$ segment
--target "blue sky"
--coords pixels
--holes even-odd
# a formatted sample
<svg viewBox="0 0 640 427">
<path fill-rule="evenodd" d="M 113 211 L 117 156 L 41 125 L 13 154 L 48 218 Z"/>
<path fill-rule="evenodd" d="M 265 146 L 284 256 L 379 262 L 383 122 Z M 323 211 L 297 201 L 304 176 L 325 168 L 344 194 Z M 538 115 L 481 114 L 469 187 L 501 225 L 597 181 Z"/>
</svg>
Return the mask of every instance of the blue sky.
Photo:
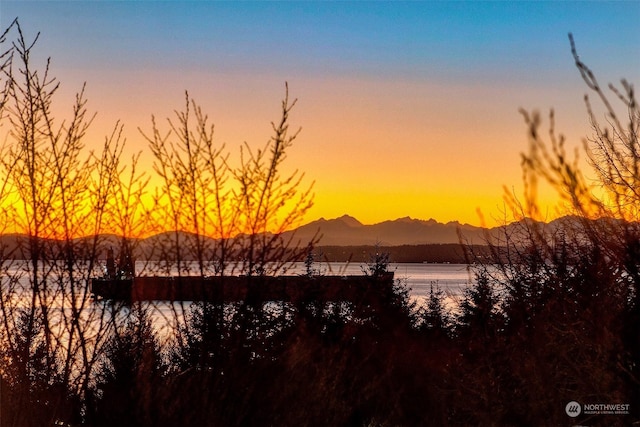
<svg viewBox="0 0 640 427">
<path fill-rule="evenodd" d="M 566 34 L 572 30 L 584 50 L 596 52 L 592 66 L 640 65 L 638 20 L 640 16 L 640 2 L 547 2 L 305 2 L 109 1 L 3 1 L 0 7 L 3 28 L 17 15 L 28 32 L 42 31 L 44 44 L 64 63 L 85 66 L 89 63 L 97 67 L 104 65 L 176 67 L 190 66 L 237 70 L 262 65 L 275 72 L 286 72 L 292 69 L 307 73 L 398 74 L 443 76 L 450 72 L 457 74 L 494 76 L 502 70 L 535 68 L 542 71 L 541 62 L 566 53 Z"/>
</svg>

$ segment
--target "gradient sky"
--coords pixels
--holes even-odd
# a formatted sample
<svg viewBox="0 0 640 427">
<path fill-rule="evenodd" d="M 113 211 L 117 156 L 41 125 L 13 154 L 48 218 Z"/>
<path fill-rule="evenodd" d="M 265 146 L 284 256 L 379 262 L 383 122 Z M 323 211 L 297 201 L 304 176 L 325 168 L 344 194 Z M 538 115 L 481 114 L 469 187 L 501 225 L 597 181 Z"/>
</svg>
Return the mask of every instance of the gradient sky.
<svg viewBox="0 0 640 427">
<path fill-rule="evenodd" d="M 0 25 L 5 29 L 17 15 L 27 36 L 41 32 L 38 53 L 52 58 L 52 70 L 62 83 L 59 108 L 63 116 L 70 108 L 73 95 L 86 80 L 90 110 L 99 112 L 90 134 L 97 148 L 118 119 L 123 121 L 130 151 L 147 150 L 137 128 L 151 129 L 151 114 L 164 119 L 183 107 L 185 89 L 204 109 L 216 125 L 217 139 L 236 152 L 243 140 L 258 147 L 270 137 L 270 122 L 277 119 L 286 81 L 298 103 L 291 116 L 292 124 L 303 129 L 288 158 L 288 167 L 305 171 L 308 182 L 315 181 L 316 202 L 306 219 L 334 218 L 347 213 L 367 224 L 405 216 L 480 224 L 479 208 L 487 219 L 501 216 L 503 185 L 519 191 L 521 180 L 519 152 L 526 150 L 526 129 L 517 108 L 556 110 L 557 126 L 574 145 L 590 132 L 582 99 L 585 90 L 571 57 L 567 34 L 573 31 L 581 57 L 595 72 L 601 82 L 640 81 L 640 2 L 305 2 L 73 1 L 0 1 Z"/>
</svg>

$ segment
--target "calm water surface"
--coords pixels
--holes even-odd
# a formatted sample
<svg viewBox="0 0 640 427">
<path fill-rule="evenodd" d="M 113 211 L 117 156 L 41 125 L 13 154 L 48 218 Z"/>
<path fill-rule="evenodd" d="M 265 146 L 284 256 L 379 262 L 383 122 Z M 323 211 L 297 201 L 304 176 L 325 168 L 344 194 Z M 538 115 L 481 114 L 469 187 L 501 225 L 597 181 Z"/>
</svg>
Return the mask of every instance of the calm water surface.
<svg viewBox="0 0 640 427">
<path fill-rule="evenodd" d="M 428 298 L 431 287 L 437 287 L 445 293 L 445 303 L 453 309 L 457 306 L 465 289 L 472 283 L 473 275 L 466 264 L 395 263 L 391 263 L 388 269 L 395 273 L 395 278 L 408 288 L 411 300 L 422 306 Z M 155 301 L 144 304 L 149 307 L 154 328 L 162 336 L 170 337 L 176 325 L 184 321 L 184 315 L 191 310 L 191 302 L 181 302 L 171 303 L 164 301 Z M 331 263 L 314 265 L 319 274 L 330 275 L 362 275 L 366 265 L 355 263 Z M 107 302 L 96 301 L 84 307 L 80 313 L 85 322 L 100 324 L 100 319 L 109 318 L 113 312 L 113 307 Z M 52 316 L 61 316 L 69 310 L 67 303 L 54 298 L 49 301 Z M 298 263 L 282 274 L 290 275 L 305 274 L 305 268 L 303 263 Z M 30 303 L 26 298 L 23 302 L 13 301 L 19 306 L 27 307 Z M 19 282 L 25 281 L 25 291 L 28 287 L 25 275 Z M 12 274 L 18 274 L 20 270 L 16 267 Z M 13 297 L 21 299 L 18 293 Z M 145 273 L 141 267 L 140 272 Z"/>
<path fill-rule="evenodd" d="M 409 289 L 410 296 L 420 304 L 429 296 L 431 287 L 438 288 L 442 290 L 453 303 L 458 299 L 466 288 L 472 283 L 473 275 L 467 264 L 412 263 L 390 263 L 389 270 L 394 272 L 396 279 L 400 279 Z M 363 273 L 363 265 L 355 263 L 329 263 L 317 267 L 321 274 L 359 275 Z M 305 266 L 300 262 L 289 274 L 302 274 Z"/>
</svg>

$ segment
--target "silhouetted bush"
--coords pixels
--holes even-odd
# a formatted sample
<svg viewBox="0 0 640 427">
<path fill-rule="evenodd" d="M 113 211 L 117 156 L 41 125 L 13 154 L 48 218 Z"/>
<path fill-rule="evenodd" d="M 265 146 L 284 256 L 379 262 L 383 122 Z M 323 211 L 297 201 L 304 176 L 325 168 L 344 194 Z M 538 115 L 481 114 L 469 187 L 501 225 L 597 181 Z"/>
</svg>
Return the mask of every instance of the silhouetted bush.
<svg viewBox="0 0 640 427">
<path fill-rule="evenodd" d="M 156 406 L 162 391 L 162 376 L 165 370 L 160 347 L 152 327 L 147 308 L 138 303 L 116 315 L 114 328 L 102 351 L 103 359 L 98 368 L 92 396 L 95 400 L 95 406 L 87 409 L 87 421 L 92 424 L 106 426 L 130 426 L 157 425 L 159 420 Z M 122 315 L 119 321 L 118 314 Z"/>
</svg>

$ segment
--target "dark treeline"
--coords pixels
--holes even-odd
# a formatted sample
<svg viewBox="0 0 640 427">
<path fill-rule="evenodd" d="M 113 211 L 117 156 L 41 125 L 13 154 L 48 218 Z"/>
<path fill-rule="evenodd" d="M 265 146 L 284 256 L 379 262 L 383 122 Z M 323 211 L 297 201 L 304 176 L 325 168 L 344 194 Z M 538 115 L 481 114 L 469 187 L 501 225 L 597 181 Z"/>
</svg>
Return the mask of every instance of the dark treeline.
<svg viewBox="0 0 640 427">
<path fill-rule="evenodd" d="M 639 112 L 632 87 L 623 80 L 622 89 L 611 88 L 625 115 L 619 115 L 589 69 L 579 59 L 572 42 L 574 61 L 589 89 L 604 107 L 607 125 L 601 126 L 587 99 L 593 134 L 588 140 L 588 158 L 600 190 L 597 195 L 565 152 L 564 140 L 555 132 L 550 114 L 550 132 L 542 134 L 539 115 L 524 113 L 531 149 L 522 157 L 526 191 L 522 200 L 507 197 L 513 215 L 520 219 L 538 217 L 535 183 L 544 179 L 556 188 L 576 220 L 551 227 L 537 221 L 520 221 L 502 234 L 487 236 L 487 245 L 449 247 L 474 265 L 475 280 L 460 298 L 449 298 L 435 284 L 425 304 L 414 304 L 401 281 L 389 281 L 388 262 L 404 262 L 402 247 L 391 256 L 379 248 L 370 252 L 362 270 L 377 290 L 360 301 L 261 301 L 251 295 L 237 303 L 158 303 L 129 304 L 91 299 L 90 279 L 101 274 L 105 249 L 113 247 L 121 265 L 129 265 L 141 231 L 154 231 L 158 237 L 152 247 L 160 273 L 199 275 L 240 275 L 258 287 L 261 277 L 282 273 L 291 262 L 304 260 L 308 276 L 318 275 L 323 257 L 314 240 L 307 246 L 281 234 L 301 219 L 311 203 L 310 189 L 300 190 L 302 175 L 282 173 L 285 155 L 298 133 L 289 131 L 289 114 L 294 103 L 285 98 L 269 144 L 257 150 L 244 144 L 239 166 L 233 168 L 224 147 L 216 145 L 206 116 L 189 97 L 167 132 L 152 122 L 152 131 L 143 134 L 155 159 L 154 172 L 161 178 L 162 186 L 150 193 L 147 177 L 136 170 L 137 155 L 128 166 L 121 162 L 120 124 L 105 140 L 103 151 L 85 154 L 83 140 L 88 123 L 83 92 L 78 95 L 71 120 L 55 122 L 50 107 L 58 86 L 46 67 L 36 71 L 29 58 L 36 41 L 26 39 L 16 20 L 0 38 L 2 124 L 10 129 L 0 165 L 1 226 L 23 234 L 15 249 L 28 256 L 18 262 L 6 246 L 0 252 L 0 426 L 300 426 L 630 425 L 640 421 L 640 197 Z M 566 405 L 570 402 L 628 405 L 628 414 L 567 414 Z M 146 208 L 139 200 L 151 193 L 153 205 Z"/>
<path fill-rule="evenodd" d="M 394 262 L 403 263 L 419 263 L 423 262 L 434 263 L 456 263 L 461 264 L 469 262 L 468 254 L 465 250 L 465 247 L 459 244 L 424 244 L 420 245 L 380 246 L 371 245 L 357 246 L 324 246 L 320 244 L 316 251 L 320 260 L 331 262 L 351 262 L 362 263 L 368 261 L 370 254 L 378 252 L 387 253 Z M 490 255 L 490 251 L 489 246 L 483 245 L 472 245 L 471 247 L 477 256 L 474 261 L 481 257 Z"/>
</svg>

